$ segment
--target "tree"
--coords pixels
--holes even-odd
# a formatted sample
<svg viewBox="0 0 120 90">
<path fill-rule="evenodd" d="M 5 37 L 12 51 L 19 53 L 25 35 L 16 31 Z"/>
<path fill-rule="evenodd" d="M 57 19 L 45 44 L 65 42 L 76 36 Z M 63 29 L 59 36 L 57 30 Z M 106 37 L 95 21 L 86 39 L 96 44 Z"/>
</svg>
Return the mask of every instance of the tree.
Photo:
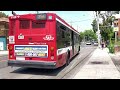
<svg viewBox="0 0 120 90">
<path fill-rule="evenodd" d="M 113 16 L 112 15 L 112 14 L 116 14 L 120 12 L 118 11 L 106 11 L 106 15 L 105 12 L 103 15 L 99 10 L 99 15 L 102 19 L 102 24 L 99 24 L 99 27 L 101 36 L 104 41 L 110 40 L 113 36 L 114 32 L 113 33 L 113 28 L 111 27 L 113 20 L 114 22 L 115 17 Z M 96 20 L 93 20 L 92 25 L 94 31 L 96 34 L 97 29 L 97 27 L 96 29 L 97 24 Z"/>
<path fill-rule="evenodd" d="M 89 41 L 95 39 L 93 40 L 97 40 L 97 37 L 93 30 L 85 30 L 84 33 L 84 37 L 86 37 L 86 40 Z"/>
<path fill-rule="evenodd" d="M 102 17 L 103 21 L 102 25 L 101 23 L 100 26 L 100 33 L 101 35 L 103 40 L 105 41 L 109 40 L 111 43 L 111 39 L 114 35 L 113 29 L 112 26 L 111 27 L 113 20 L 114 22 L 115 17 L 114 16 L 110 16 L 105 19 L 105 17 Z"/>
<path fill-rule="evenodd" d="M 0 18 L 3 17 L 4 17 L 8 18 L 8 14 L 7 16 L 4 12 L 0 12 Z"/>
<path fill-rule="evenodd" d="M 84 38 L 84 32 L 80 32 L 80 41 L 81 43 Z"/>
<path fill-rule="evenodd" d="M 96 19 L 94 19 L 91 25 L 92 25 L 94 33 L 98 32 L 97 31 L 97 23 Z"/>
<path fill-rule="evenodd" d="M 118 11 L 114 11 L 115 14 L 119 14 L 120 12 Z"/>
</svg>

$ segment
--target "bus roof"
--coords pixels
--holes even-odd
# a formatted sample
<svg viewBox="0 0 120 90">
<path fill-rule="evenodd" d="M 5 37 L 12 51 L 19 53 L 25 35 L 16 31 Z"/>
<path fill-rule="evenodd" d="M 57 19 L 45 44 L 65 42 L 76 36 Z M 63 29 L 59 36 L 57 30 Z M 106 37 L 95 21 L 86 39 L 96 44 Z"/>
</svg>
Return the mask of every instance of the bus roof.
<svg viewBox="0 0 120 90">
<path fill-rule="evenodd" d="M 80 33 L 76 30 L 64 20 L 61 18 L 56 14 L 56 18 L 60 20 L 62 22 L 69 27 L 74 31 L 79 34 Z"/>
<path fill-rule="evenodd" d="M 54 13 L 45 13 L 49 15 L 50 14 L 55 16 L 55 18 L 64 24 L 68 27 L 72 29 L 72 30 L 78 34 L 80 33 L 76 30 L 64 20 L 56 14 Z M 17 19 L 17 16 L 20 16 L 20 18 L 33 19 L 36 14 L 21 14 L 23 15 L 16 15 L 16 17 Z M 9 19 L 12 19 L 10 18 L 15 16 L 9 16 Z"/>
</svg>

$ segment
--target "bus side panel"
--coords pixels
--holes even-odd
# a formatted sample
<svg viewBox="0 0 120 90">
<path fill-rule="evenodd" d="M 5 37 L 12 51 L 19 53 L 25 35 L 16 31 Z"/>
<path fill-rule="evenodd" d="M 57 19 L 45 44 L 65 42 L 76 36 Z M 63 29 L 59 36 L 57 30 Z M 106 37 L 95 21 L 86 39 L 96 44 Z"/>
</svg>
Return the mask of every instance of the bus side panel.
<svg viewBox="0 0 120 90">
<path fill-rule="evenodd" d="M 61 67 L 62 66 L 66 63 L 66 59 L 67 53 L 65 51 L 65 53 L 58 55 L 57 56 L 57 67 Z"/>
<path fill-rule="evenodd" d="M 76 43 L 75 46 L 73 47 L 75 47 L 74 51 L 74 55 L 76 55 L 78 52 L 78 45 Z"/>
<path fill-rule="evenodd" d="M 49 28 L 47 32 L 48 34 L 53 36 L 54 39 L 52 41 L 48 41 L 49 45 L 49 53 L 48 51 L 49 55 L 49 58 L 52 62 L 51 58 L 53 54 L 53 52 L 54 52 L 54 61 L 56 61 L 56 67 L 58 67 L 57 62 L 57 57 L 56 53 L 57 53 L 56 40 L 56 21 L 54 20 L 50 21 L 48 21 L 49 23 Z M 53 46 L 54 50 L 54 51 L 52 51 L 51 50 Z M 55 16 L 52 17 L 55 18 Z M 49 15 L 51 15 L 50 13 Z"/>
<path fill-rule="evenodd" d="M 70 60 L 73 56 L 73 50 L 71 48 L 70 53 Z"/>
<path fill-rule="evenodd" d="M 75 33 L 74 34 L 74 41 L 73 39 L 74 43 L 74 56 L 78 53 L 79 49 L 79 35 Z"/>
</svg>

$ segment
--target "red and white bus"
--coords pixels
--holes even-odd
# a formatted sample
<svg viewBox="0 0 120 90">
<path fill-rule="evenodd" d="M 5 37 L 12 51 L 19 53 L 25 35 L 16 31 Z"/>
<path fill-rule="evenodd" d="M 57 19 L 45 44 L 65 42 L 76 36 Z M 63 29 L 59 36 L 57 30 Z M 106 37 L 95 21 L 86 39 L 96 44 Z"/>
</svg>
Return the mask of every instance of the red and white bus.
<svg viewBox="0 0 120 90">
<path fill-rule="evenodd" d="M 57 15 L 53 13 L 40 13 L 38 14 L 30 14 L 18 15 L 10 16 L 9 19 L 9 58 L 8 65 L 11 66 L 26 67 L 41 68 L 54 69 L 62 66 L 66 64 L 67 66 L 69 63 L 71 58 L 76 55 L 80 51 L 80 47 L 79 32 L 77 31 Z"/>
</svg>

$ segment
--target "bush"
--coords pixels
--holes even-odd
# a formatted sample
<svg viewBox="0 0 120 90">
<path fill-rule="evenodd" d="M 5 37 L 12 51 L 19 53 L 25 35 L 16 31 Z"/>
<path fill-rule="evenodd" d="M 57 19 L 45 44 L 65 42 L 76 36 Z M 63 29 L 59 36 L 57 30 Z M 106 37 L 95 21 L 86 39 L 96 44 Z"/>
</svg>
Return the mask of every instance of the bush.
<svg viewBox="0 0 120 90">
<path fill-rule="evenodd" d="M 109 53 L 114 53 L 114 44 L 110 44 L 109 46 L 108 44 Z"/>
</svg>

